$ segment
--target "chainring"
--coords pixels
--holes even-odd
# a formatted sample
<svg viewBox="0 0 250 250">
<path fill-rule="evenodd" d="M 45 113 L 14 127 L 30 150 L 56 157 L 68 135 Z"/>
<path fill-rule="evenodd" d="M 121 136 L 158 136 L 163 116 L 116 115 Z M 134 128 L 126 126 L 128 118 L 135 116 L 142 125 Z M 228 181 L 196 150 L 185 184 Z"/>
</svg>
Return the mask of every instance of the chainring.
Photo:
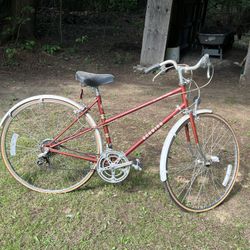
<svg viewBox="0 0 250 250">
<path fill-rule="evenodd" d="M 131 162 L 130 162 L 124 154 L 124 153 L 108 149 L 102 153 L 99 159 L 97 166 L 97 172 L 102 179 L 107 182 L 112 183 L 117 183 L 121 182 L 126 179 L 130 171 Z"/>
</svg>

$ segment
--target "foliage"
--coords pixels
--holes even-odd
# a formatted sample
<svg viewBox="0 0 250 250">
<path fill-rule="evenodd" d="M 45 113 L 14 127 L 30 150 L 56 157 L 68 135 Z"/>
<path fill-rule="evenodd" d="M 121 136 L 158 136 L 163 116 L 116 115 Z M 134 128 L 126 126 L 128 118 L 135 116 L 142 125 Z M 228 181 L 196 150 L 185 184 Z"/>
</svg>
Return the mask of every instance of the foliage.
<svg viewBox="0 0 250 250">
<path fill-rule="evenodd" d="M 237 8 L 244 9 L 249 8 L 250 6 L 250 1 L 248 0 L 210 0 L 209 3 L 209 5 L 212 5 L 218 7 L 216 8 L 233 9 Z"/>
<path fill-rule="evenodd" d="M 132 55 L 128 52 L 124 53 L 126 54 L 123 53 L 115 52 L 113 59 L 113 62 L 116 64 L 121 65 L 129 62 L 130 60 L 131 62 Z"/>
<path fill-rule="evenodd" d="M 71 10 L 76 10 L 76 9 L 80 11 L 87 10 L 98 12 L 105 12 L 109 10 L 120 12 L 127 12 L 136 10 L 139 2 L 141 1 L 137 0 L 87 0 L 83 1 L 71 0 L 64 0 L 64 7 L 65 7 Z M 145 2 L 146 4 L 146 0 L 145 0 Z"/>
<path fill-rule="evenodd" d="M 35 9 L 28 5 L 24 7 L 21 10 L 19 15 L 6 17 L 5 20 L 8 24 L 2 32 L 1 35 L 3 37 L 8 37 L 8 36 L 15 40 L 16 45 L 17 44 L 19 39 L 21 27 L 31 20 L 30 18 L 30 14 L 34 13 Z"/>
<path fill-rule="evenodd" d="M 26 6 L 22 8 L 20 16 L 17 16 L 16 21 L 17 28 L 16 43 L 17 43 L 19 38 L 20 32 L 21 27 L 31 20 L 30 15 L 30 14 L 34 13 L 35 9 L 30 6 Z"/>
<path fill-rule="evenodd" d="M 18 64 L 16 60 L 16 58 L 18 54 L 18 50 L 15 46 L 11 45 L 9 45 L 9 46 L 3 49 L 3 56 L 4 62 L 3 60 L 3 65 L 8 66 L 14 66 Z"/>
<path fill-rule="evenodd" d="M 58 45 L 56 45 L 46 44 L 42 46 L 42 50 L 47 53 L 51 55 L 53 55 L 57 52 L 61 50 L 61 47 Z"/>
<path fill-rule="evenodd" d="M 84 35 L 80 37 L 75 39 L 75 42 L 79 44 L 84 44 L 87 40 L 88 42 L 88 36 L 86 35 Z"/>
<path fill-rule="evenodd" d="M 116 10 L 118 10 L 120 12 L 132 10 L 135 10 L 137 6 L 137 2 L 139 1 L 135 0 L 123 0 L 119 1 L 115 0 L 109 0 L 109 9 Z"/>
<path fill-rule="evenodd" d="M 36 10 L 36 17 L 38 17 L 36 21 L 36 27 L 37 35 L 43 34 L 43 36 L 45 32 L 48 36 L 54 35 L 59 29 L 60 37 L 60 42 L 62 41 L 63 27 L 64 22 L 67 23 L 67 15 L 70 16 L 73 12 L 72 16 L 80 14 L 82 18 L 85 14 L 87 15 L 91 14 L 95 15 L 99 13 L 106 13 L 110 12 L 126 13 L 138 10 L 138 6 L 146 6 L 146 0 L 88 0 L 82 1 L 72 0 L 56 1 L 44 0 L 42 1 L 37 1 Z M 11 3 L 3 10 L 0 9 L 0 16 L 4 13 L 9 16 L 5 19 L 4 23 L 8 24 L 4 26 L 2 34 L 5 38 L 1 39 L 4 41 L 11 40 L 17 44 L 22 34 L 29 26 L 25 24 L 32 22 L 31 17 L 35 10 L 32 6 L 29 5 L 22 8 L 21 11 L 18 11 L 16 16 L 13 12 L 10 16 L 10 14 L 12 11 Z M 87 41 L 87 37 L 83 36 L 74 41 L 79 44 L 83 44 Z M 32 39 L 27 31 L 25 39 Z M 43 28 L 50 23 L 50 28 L 47 27 Z M 75 23 L 75 19 L 73 18 L 72 22 Z M 52 30 L 51 34 L 48 33 Z M 61 1 L 62 5 L 59 5 Z M 25 29 L 21 28 L 25 26 Z M 38 14 L 41 13 L 41 16 Z"/>
<path fill-rule="evenodd" d="M 4 54 L 5 58 L 6 56 L 7 61 L 10 61 L 14 59 L 17 53 L 17 49 L 16 48 L 8 47 L 6 49 L 5 47 Z"/>
<path fill-rule="evenodd" d="M 31 51 L 35 48 L 36 44 L 37 43 L 33 40 L 25 40 L 27 41 L 23 41 L 25 42 L 21 44 L 21 49 Z"/>
<path fill-rule="evenodd" d="M 220 24 L 227 25 L 237 29 L 237 27 L 244 26 L 248 26 L 250 21 L 250 17 L 249 13 L 250 9 L 250 1 L 248 0 L 210 0 L 208 3 L 207 23 L 210 24 L 216 24 L 214 23 Z"/>
</svg>

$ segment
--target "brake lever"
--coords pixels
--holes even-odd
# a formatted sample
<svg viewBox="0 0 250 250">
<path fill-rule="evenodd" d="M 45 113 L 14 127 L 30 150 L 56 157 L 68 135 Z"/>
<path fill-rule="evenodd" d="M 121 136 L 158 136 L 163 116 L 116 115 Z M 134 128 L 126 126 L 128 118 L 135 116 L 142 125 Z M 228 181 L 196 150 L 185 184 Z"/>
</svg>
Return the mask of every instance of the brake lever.
<svg viewBox="0 0 250 250">
<path fill-rule="evenodd" d="M 168 70 L 174 67 L 172 66 L 168 67 L 162 66 L 160 71 L 153 77 L 152 81 L 154 82 L 157 77 Z"/>
<path fill-rule="evenodd" d="M 165 72 L 165 66 L 163 70 L 161 67 L 161 70 L 153 77 L 152 81 L 154 82 L 157 77 L 164 72 Z"/>
</svg>

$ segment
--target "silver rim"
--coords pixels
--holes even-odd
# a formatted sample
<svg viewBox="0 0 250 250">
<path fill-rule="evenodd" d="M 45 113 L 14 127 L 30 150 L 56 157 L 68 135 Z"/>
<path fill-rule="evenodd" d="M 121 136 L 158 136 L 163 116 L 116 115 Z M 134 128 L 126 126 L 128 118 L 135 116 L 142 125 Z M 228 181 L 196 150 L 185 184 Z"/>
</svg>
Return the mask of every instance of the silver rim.
<svg viewBox="0 0 250 250">
<path fill-rule="evenodd" d="M 229 125 L 223 119 L 216 115 L 212 114 L 201 114 L 195 120 L 200 143 L 200 149 L 195 144 L 189 119 L 180 127 L 173 139 L 168 153 L 167 164 L 167 186 L 172 197 L 183 209 L 201 211 L 208 210 L 220 204 L 226 197 L 230 191 L 235 181 L 239 165 L 239 148 L 233 131 Z M 186 124 L 188 126 L 191 138 L 191 144 L 186 141 Z M 202 154 L 206 157 L 206 161 L 203 160 Z"/>
<path fill-rule="evenodd" d="M 57 154 L 52 154 L 48 157 L 49 161 L 43 162 L 41 165 L 37 164 L 38 155 L 41 154 L 41 145 L 52 138 L 68 124 L 76 115 L 77 107 L 70 103 L 63 100 L 48 98 L 38 98 L 22 105 L 15 110 L 6 122 L 2 134 L 2 150 L 3 158 L 10 173 L 21 183 L 27 187 L 36 191 L 43 192 L 59 193 L 71 191 L 85 183 L 93 174 L 95 166 L 89 162 L 71 157 L 67 157 Z M 101 149 L 100 136 L 98 130 L 93 130 L 82 137 L 66 143 L 59 149 L 63 151 L 80 155 L 88 153 L 99 155 Z M 87 114 L 78 121 L 65 135 L 69 135 L 84 128 L 93 126 L 93 119 Z"/>
</svg>

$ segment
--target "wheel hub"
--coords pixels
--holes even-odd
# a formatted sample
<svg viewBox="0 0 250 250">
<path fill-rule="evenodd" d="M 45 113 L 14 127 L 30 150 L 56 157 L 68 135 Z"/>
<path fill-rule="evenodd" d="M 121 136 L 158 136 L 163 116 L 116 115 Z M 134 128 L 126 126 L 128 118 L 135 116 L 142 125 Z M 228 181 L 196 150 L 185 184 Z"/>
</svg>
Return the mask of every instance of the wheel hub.
<svg viewBox="0 0 250 250">
<path fill-rule="evenodd" d="M 51 166 L 50 162 L 50 158 L 53 154 L 54 153 L 50 152 L 49 147 L 48 149 L 47 145 L 54 140 L 51 139 L 46 139 L 42 141 L 40 145 L 41 154 L 38 155 L 37 165 L 40 167 L 45 167 L 43 166 L 49 167 Z M 58 147 L 59 149 L 59 146 Z"/>
<path fill-rule="evenodd" d="M 48 144 L 52 142 L 54 140 L 50 139 L 46 139 L 42 141 L 40 145 L 40 149 L 42 153 L 44 153 L 48 151 L 48 149 L 46 148 Z"/>
</svg>

